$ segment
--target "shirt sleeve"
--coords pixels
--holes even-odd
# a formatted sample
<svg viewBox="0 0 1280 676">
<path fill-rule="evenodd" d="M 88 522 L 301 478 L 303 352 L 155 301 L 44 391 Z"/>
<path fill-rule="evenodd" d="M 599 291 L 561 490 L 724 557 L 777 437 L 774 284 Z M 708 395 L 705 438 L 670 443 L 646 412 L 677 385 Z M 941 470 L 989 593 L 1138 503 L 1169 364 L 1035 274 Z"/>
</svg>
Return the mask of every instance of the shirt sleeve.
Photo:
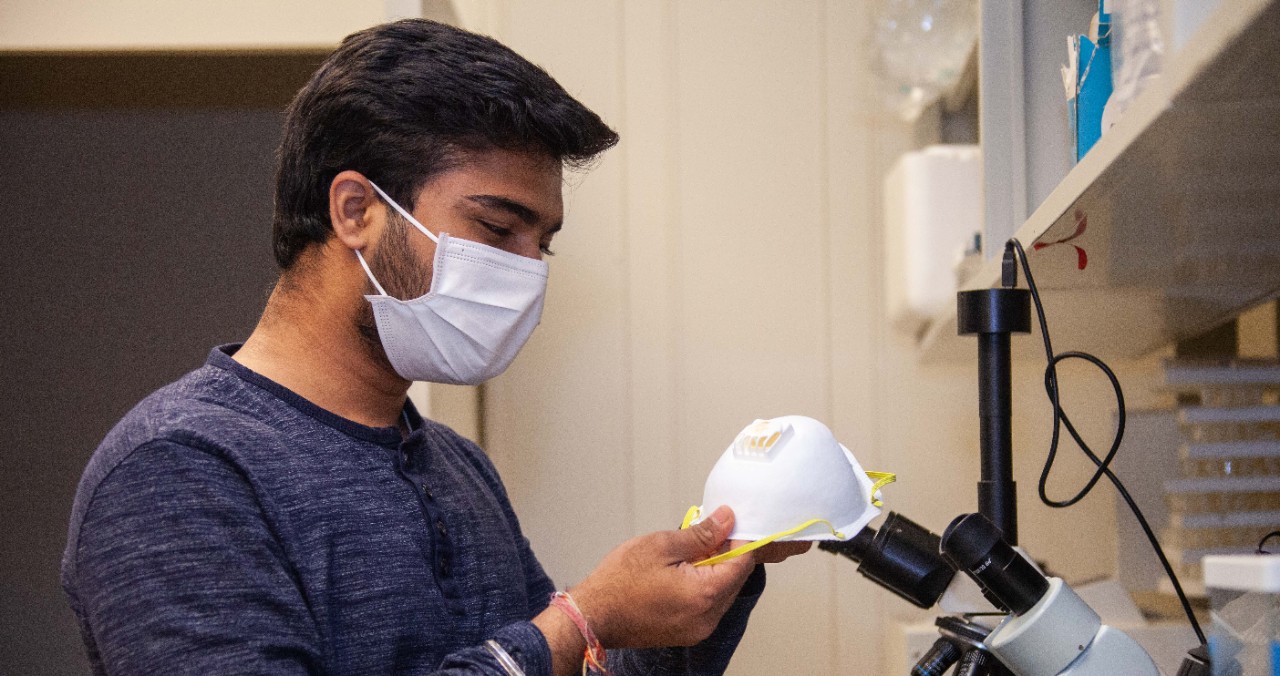
<svg viewBox="0 0 1280 676">
<path fill-rule="evenodd" d="M 168 441 L 154 441 L 135 450 L 98 485 L 80 527 L 74 567 L 68 590 L 84 624 L 84 633 L 106 674 L 251 672 L 306 673 L 318 671 L 323 661 L 321 642 L 303 596 L 246 480 L 233 467 L 208 453 Z"/>
<path fill-rule="evenodd" d="M 234 673 L 317 674 L 326 672 L 326 642 L 301 587 L 247 477 L 217 454 L 169 441 L 153 441 L 135 450 L 98 485 L 81 524 L 66 587 L 98 674 L 191 674 Z M 550 674 L 550 655 L 544 638 L 532 624 L 523 621 L 500 629 L 492 638 L 516 659 L 528 676 Z M 480 644 L 450 654 L 433 674 L 507 674 L 489 650 Z"/>
</svg>

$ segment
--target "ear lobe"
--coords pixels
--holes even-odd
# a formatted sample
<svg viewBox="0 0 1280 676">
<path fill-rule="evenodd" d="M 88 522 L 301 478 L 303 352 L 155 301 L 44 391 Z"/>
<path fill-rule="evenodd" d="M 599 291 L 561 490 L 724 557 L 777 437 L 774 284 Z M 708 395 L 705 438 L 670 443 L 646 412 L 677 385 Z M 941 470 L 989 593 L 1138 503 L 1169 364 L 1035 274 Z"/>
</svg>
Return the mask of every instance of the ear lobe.
<svg viewBox="0 0 1280 676">
<path fill-rule="evenodd" d="M 351 170 L 344 170 L 335 176 L 331 183 L 329 193 L 330 219 L 335 236 L 343 245 L 353 250 L 364 250 L 373 240 L 372 221 L 372 210 L 377 208 L 379 201 L 368 179 L 358 172 Z"/>
</svg>

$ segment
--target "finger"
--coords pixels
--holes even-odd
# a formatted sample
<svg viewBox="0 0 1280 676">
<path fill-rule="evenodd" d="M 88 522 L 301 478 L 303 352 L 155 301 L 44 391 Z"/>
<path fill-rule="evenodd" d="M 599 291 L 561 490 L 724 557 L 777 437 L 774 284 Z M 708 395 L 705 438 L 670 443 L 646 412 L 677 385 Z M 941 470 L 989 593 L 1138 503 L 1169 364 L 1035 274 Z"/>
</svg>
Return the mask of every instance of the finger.
<svg viewBox="0 0 1280 676">
<path fill-rule="evenodd" d="M 709 585 L 723 592 L 731 592 L 730 596 L 734 595 L 757 564 L 755 558 L 750 552 L 721 562 L 708 565 L 694 567 L 694 570 L 704 576 L 704 583 Z"/>
<path fill-rule="evenodd" d="M 672 538 L 672 554 L 678 561 L 692 561 L 702 559 L 718 550 L 733 529 L 733 512 L 728 506 L 721 506 L 704 520 L 686 529 L 676 532 Z"/>
<path fill-rule="evenodd" d="M 724 562 L 705 567 L 710 569 L 709 574 L 720 576 L 717 581 L 722 585 L 718 589 L 710 614 L 716 623 L 735 600 L 747 579 L 755 568 L 757 564 L 753 556 L 741 556 Z"/>
<path fill-rule="evenodd" d="M 758 563 L 778 563 L 790 557 L 807 552 L 812 546 L 812 541 L 783 541 L 770 543 L 753 551 L 754 560 Z M 726 547 L 726 550 L 735 549 L 752 541 L 744 540 L 731 540 Z"/>
<path fill-rule="evenodd" d="M 811 541 L 789 541 L 787 542 L 776 542 L 756 550 L 756 561 L 760 563 L 778 563 L 792 557 L 806 552 L 813 546 Z"/>
</svg>

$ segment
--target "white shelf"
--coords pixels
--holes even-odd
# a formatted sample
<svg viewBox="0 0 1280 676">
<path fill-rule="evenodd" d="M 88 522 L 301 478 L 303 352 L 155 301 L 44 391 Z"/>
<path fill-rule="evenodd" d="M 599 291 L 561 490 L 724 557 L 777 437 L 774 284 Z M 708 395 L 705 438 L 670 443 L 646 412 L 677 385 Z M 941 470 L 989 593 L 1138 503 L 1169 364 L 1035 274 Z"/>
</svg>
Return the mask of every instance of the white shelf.
<svg viewBox="0 0 1280 676">
<path fill-rule="evenodd" d="M 1183 514 L 1175 515 L 1172 526 L 1183 528 L 1223 528 L 1256 526 L 1261 527 L 1271 527 L 1280 522 L 1280 511 L 1264 511 L 1260 512 L 1242 512 Z"/>
<path fill-rule="evenodd" d="M 1204 23 L 1197 36 L 1167 63 L 1164 74 L 1136 99 L 1124 116 L 1071 171 L 1015 233 L 1025 247 L 1044 302 L 1055 350 L 1086 350 L 1104 357 L 1134 357 L 1207 330 L 1261 301 L 1280 295 L 1280 76 L 1280 0 L 1239 0 L 1226 4 Z M 932 322 L 920 339 L 921 357 L 928 363 L 973 357 L 973 339 L 956 336 L 955 307 Z M 988 261 L 963 288 L 985 288 L 999 285 L 999 255 Z M 1039 339 L 1015 338 L 1016 355 L 1043 354 Z M 1072 235 L 1083 218 L 1086 230 L 1070 242 L 1033 250 L 1033 244 L 1057 242 Z M 1080 270 L 1076 245 L 1087 253 L 1087 265 Z"/>
<path fill-rule="evenodd" d="M 1165 480 L 1163 490 L 1168 494 L 1280 492 L 1280 476 L 1264 475 L 1238 477 L 1202 477 Z"/>
<path fill-rule="evenodd" d="M 1204 389 L 1220 389 L 1230 387 L 1252 387 L 1272 385 L 1280 385 L 1280 364 L 1272 360 L 1255 360 L 1233 359 L 1216 363 L 1207 362 L 1175 361 L 1167 361 L 1164 370 L 1166 389 L 1173 391 L 1196 391 Z"/>
<path fill-rule="evenodd" d="M 1280 422 L 1280 406 L 1265 405 L 1261 406 L 1231 407 L 1210 407 L 1200 406 L 1186 407 L 1179 409 L 1179 422 L 1186 425 L 1203 424 L 1242 424 Z"/>
<path fill-rule="evenodd" d="M 1183 456 L 1192 459 L 1280 457 L 1280 440 L 1269 439 L 1267 440 L 1243 440 L 1219 442 L 1189 442 L 1184 447 Z"/>
</svg>

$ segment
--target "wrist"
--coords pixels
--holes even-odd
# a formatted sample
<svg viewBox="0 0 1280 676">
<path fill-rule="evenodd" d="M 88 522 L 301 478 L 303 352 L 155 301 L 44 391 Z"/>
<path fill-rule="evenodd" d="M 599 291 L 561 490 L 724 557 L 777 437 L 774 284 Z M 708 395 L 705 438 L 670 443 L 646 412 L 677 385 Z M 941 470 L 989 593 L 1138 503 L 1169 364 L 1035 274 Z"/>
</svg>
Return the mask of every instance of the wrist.
<svg viewBox="0 0 1280 676">
<path fill-rule="evenodd" d="M 599 602 L 599 595 L 585 585 L 579 585 L 566 591 L 571 597 L 577 610 L 594 635 L 605 648 L 614 647 L 613 636 L 607 625 L 608 615 Z"/>
<path fill-rule="evenodd" d="M 581 636 L 585 644 L 583 655 L 583 674 L 598 674 L 602 676 L 609 676 L 606 651 L 592 627 L 583 610 L 573 596 L 568 592 L 556 592 L 551 596 L 550 607 L 560 612 L 570 620 Z"/>
<path fill-rule="evenodd" d="M 551 655 L 552 673 L 558 675 L 580 673 L 583 654 L 586 647 L 586 641 L 570 618 L 556 608 L 549 606 L 532 619 L 532 623 L 543 635 L 546 641 Z"/>
<path fill-rule="evenodd" d="M 557 592 L 552 595 L 552 606 L 569 618 L 582 636 L 582 640 L 586 641 L 586 649 L 582 651 L 582 672 L 591 675 L 609 676 L 608 657 L 604 652 L 604 647 L 596 636 L 581 608 L 569 592 Z"/>
</svg>

